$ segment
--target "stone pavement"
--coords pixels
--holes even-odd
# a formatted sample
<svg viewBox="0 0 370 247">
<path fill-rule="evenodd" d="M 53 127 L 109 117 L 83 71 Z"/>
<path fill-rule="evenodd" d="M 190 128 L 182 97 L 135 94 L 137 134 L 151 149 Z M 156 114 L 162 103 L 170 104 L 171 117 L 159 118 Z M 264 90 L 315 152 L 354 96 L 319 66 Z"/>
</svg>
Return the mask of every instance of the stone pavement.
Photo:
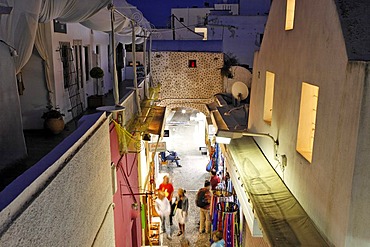
<svg viewBox="0 0 370 247">
<path fill-rule="evenodd" d="M 168 150 L 175 150 L 178 154 L 181 160 L 179 161 L 182 167 L 177 167 L 175 163 L 167 165 L 161 167 L 160 172 L 161 177 L 162 176 L 168 173 L 174 186 L 176 195 L 179 188 L 185 189 L 189 202 L 189 220 L 186 224 L 185 229 L 185 235 L 179 237 L 175 236 L 178 232 L 178 224 L 174 219 L 174 224 L 171 229 L 173 233 L 172 240 L 168 240 L 166 236 L 162 236 L 163 240 L 163 246 L 175 246 L 179 247 L 181 239 L 185 237 L 189 240 L 190 246 L 203 247 L 210 247 L 210 234 L 199 234 L 199 228 L 198 224 L 199 220 L 199 208 L 196 207 L 195 202 L 195 197 L 199 188 L 203 187 L 204 181 L 205 179 L 209 179 L 210 175 L 205 169 L 208 159 L 208 155 L 201 155 L 199 148 L 200 143 L 205 142 L 200 139 L 202 135 L 198 132 L 199 130 L 198 123 L 194 121 L 185 121 L 185 122 L 173 124 L 170 121 L 165 128 L 170 130 L 170 137 L 163 139 L 166 141 Z M 176 117 L 172 118 L 172 122 L 174 121 Z M 158 182 L 162 182 L 161 178 Z"/>
</svg>

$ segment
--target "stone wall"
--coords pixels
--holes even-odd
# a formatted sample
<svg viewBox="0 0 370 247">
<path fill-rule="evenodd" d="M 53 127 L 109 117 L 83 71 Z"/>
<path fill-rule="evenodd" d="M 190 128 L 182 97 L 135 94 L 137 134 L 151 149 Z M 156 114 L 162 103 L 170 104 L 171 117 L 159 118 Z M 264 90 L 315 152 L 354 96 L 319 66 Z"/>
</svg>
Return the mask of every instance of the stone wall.
<svg viewBox="0 0 370 247">
<path fill-rule="evenodd" d="M 189 107 L 204 111 L 204 105 L 213 101 L 213 96 L 218 93 L 222 92 L 223 84 L 220 69 L 223 65 L 223 54 L 221 53 L 193 52 L 153 52 L 151 57 L 152 75 L 154 86 L 161 85 L 160 96 L 162 105 L 166 106 L 171 105 L 188 105 Z M 196 60 L 196 68 L 189 68 L 189 60 Z"/>
</svg>

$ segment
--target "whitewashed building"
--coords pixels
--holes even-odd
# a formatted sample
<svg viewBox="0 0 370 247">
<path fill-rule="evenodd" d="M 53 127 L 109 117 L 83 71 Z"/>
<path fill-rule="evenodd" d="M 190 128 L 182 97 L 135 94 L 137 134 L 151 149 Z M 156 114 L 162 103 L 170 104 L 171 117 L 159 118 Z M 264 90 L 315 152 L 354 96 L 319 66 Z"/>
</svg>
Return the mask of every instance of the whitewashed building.
<svg viewBox="0 0 370 247">
<path fill-rule="evenodd" d="M 153 34 L 153 39 L 164 40 L 219 40 L 223 41 L 223 52 L 236 57 L 239 63 L 252 68 L 253 62 L 253 57 L 254 51 L 258 49 L 261 43 L 269 9 L 270 1 L 266 0 L 262 1 L 247 0 L 237 1 L 230 0 L 228 1 L 220 1 L 214 5 L 202 8 L 173 8 L 171 12 L 171 25 L 172 29 L 158 29 Z"/>
<path fill-rule="evenodd" d="M 4 4 L 4 8 L 10 10 L 9 14 L 2 14 L 2 20 L 0 24 L 1 34 L 0 54 L 1 52 L 0 66 L 3 76 L 0 80 L 0 87 L 2 94 L 0 98 L 0 107 L 3 111 L 3 116 L 0 121 L 0 154 L 4 158 L 0 164 L 1 169 L 16 161 L 26 157 L 27 153 L 23 133 L 23 129 L 37 129 L 43 127 L 42 113 L 47 110 L 46 106 L 58 107 L 65 116 L 65 120 L 69 121 L 82 113 L 87 108 L 87 98 L 92 95 L 99 94 L 103 95 L 113 88 L 112 57 L 112 44 L 109 33 L 111 29 L 111 12 L 107 7 L 109 1 L 94 1 L 90 6 L 86 6 L 81 1 L 71 7 L 66 0 L 58 5 L 35 2 L 30 3 L 27 10 L 18 2 Z M 117 38 L 116 43 L 128 44 L 132 42 L 132 24 L 133 22 L 137 42 L 142 42 L 144 35 L 143 26 L 150 30 L 150 25 L 137 10 L 125 1 L 115 1 L 116 7 L 114 11 L 114 28 Z M 95 66 L 99 66 L 105 71 L 105 76 L 94 86 L 94 79 L 89 77 L 89 70 Z M 121 54 L 125 54 L 122 45 Z M 8 135 L 10 129 L 14 135 Z"/>
<path fill-rule="evenodd" d="M 370 206 L 370 170 L 369 161 L 370 135 L 369 128 L 370 110 L 369 106 L 370 94 L 368 85 L 370 81 L 369 65 L 370 57 L 370 24 L 369 19 L 370 3 L 364 0 L 326 1 L 313 0 L 308 1 L 276 0 L 272 3 L 260 50 L 255 54 L 249 118 L 249 131 L 269 133 L 279 142 L 277 153 L 280 158 L 285 154 L 283 165 L 279 165 L 275 159 L 272 142 L 266 138 L 254 138 L 276 171 L 316 225 L 329 242 L 336 246 L 370 246 L 370 240 L 368 204 Z"/>
</svg>

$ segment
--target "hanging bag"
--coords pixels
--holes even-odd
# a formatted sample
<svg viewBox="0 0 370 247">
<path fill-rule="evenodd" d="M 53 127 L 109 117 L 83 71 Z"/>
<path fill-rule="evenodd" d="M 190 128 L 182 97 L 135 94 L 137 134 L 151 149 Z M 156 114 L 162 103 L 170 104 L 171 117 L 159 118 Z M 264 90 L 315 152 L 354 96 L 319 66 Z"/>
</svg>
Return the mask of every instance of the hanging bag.
<svg viewBox="0 0 370 247">
<path fill-rule="evenodd" d="M 210 172 L 213 166 L 213 159 L 210 159 L 210 160 L 206 167 L 206 171 L 209 172 Z"/>
<path fill-rule="evenodd" d="M 176 199 L 175 206 L 173 210 L 172 216 L 175 216 L 177 208 L 177 204 L 178 206 L 177 201 L 177 197 Z"/>
</svg>

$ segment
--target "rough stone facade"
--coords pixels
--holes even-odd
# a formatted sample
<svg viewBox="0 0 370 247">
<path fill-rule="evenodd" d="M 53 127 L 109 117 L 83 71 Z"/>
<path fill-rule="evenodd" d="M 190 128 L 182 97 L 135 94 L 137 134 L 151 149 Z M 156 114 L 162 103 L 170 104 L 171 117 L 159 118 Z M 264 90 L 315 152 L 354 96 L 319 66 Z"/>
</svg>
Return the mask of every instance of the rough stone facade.
<svg viewBox="0 0 370 247">
<path fill-rule="evenodd" d="M 223 84 L 220 68 L 223 66 L 223 53 L 191 52 L 153 52 L 151 59 L 152 73 L 153 82 L 154 86 L 161 85 L 160 97 L 162 101 L 161 104 L 165 106 L 180 106 L 197 109 L 202 112 L 208 115 L 205 104 L 212 102 L 215 94 L 222 92 Z M 189 60 L 196 60 L 196 67 L 189 67 Z"/>
</svg>

